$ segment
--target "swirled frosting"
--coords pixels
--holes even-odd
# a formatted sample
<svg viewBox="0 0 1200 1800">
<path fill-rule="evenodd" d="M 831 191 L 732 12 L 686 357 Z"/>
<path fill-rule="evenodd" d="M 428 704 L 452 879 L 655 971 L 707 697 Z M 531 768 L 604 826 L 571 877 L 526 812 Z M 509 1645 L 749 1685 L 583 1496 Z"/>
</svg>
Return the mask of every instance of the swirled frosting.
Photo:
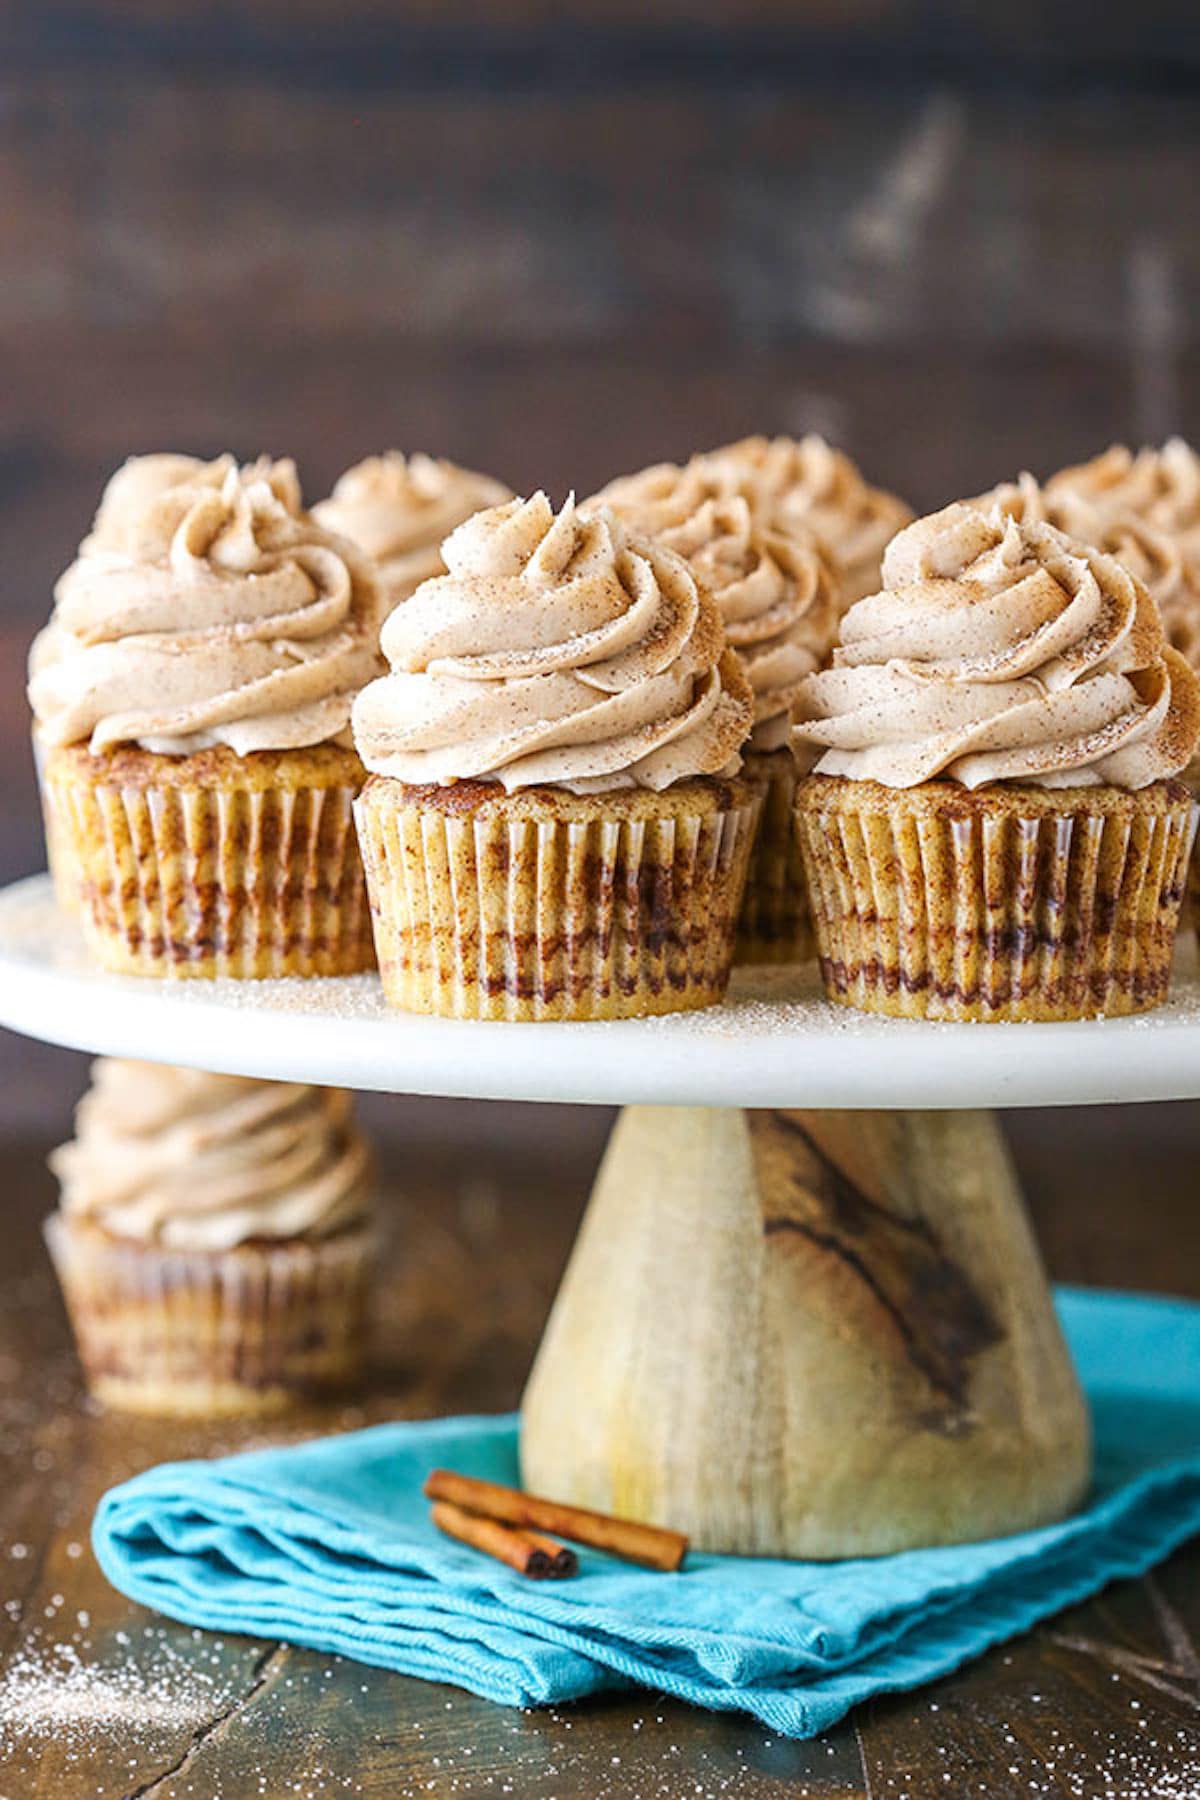
<svg viewBox="0 0 1200 1800">
<path fill-rule="evenodd" d="M 779 532 L 757 518 L 747 497 L 738 493 L 709 495 L 693 473 L 682 469 L 673 483 L 665 478 L 668 464 L 617 484 L 613 507 L 633 528 L 642 530 L 686 559 L 697 578 L 717 599 L 728 641 L 738 655 L 753 692 L 756 718 L 750 744 L 754 750 L 776 749 L 788 744 L 791 708 L 802 679 L 824 663 L 836 635 L 837 613 L 834 579 L 814 538 Z"/>
<path fill-rule="evenodd" d="M 1184 539 L 1200 551 L 1200 456 L 1182 439 L 1175 436 L 1158 449 L 1146 447 L 1135 453 L 1118 444 L 1086 463 L 1064 469 L 1049 479 L 1045 489 L 1052 502 L 1063 496 L 1081 498 L 1107 515 L 1130 515 L 1171 536 Z"/>
<path fill-rule="evenodd" d="M 797 704 L 799 740 L 825 747 L 816 770 L 903 787 L 944 776 L 971 788 L 1003 780 L 1062 787 L 1106 783 L 1133 790 L 1182 771 L 1200 740 L 1200 684 L 1182 657 L 1166 644 L 1156 608 L 1142 584 L 1112 557 L 1085 546 L 1041 522 L 961 502 L 907 527 L 889 545 L 883 564 L 884 590 L 857 603 L 842 621 L 842 637 L 830 669 L 807 678 Z"/>
<path fill-rule="evenodd" d="M 777 529 L 785 531 L 798 527 L 812 531 L 832 558 L 839 573 L 839 598 L 843 610 L 880 586 L 881 556 L 891 537 L 913 518 L 912 510 L 895 495 L 867 484 L 853 460 L 814 433 L 803 438 L 752 436 L 710 452 L 697 459 L 712 479 L 749 494 L 759 507 L 769 512 Z"/>
<path fill-rule="evenodd" d="M 31 652 L 29 696 L 42 736 L 50 744 L 88 743 L 94 752 L 125 742 L 173 755 L 224 744 L 238 753 L 291 749 L 345 738 L 353 695 L 383 667 L 376 644 L 383 603 L 369 559 L 289 504 L 289 465 L 254 466 L 244 471 L 227 467 L 217 483 L 202 474 L 152 493 L 144 505 L 112 506 L 56 587 L 54 615 Z"/>
<path fill-rule="evenodd" d="M 92 1085 L 76 1111 L 76 1137 L 51 1155 L 51 1166 L 61 1183 L 62 1212 L 120 1238 L 189 1251 L 222 1251 L 250 1241 L 329 1236 L 363 1222 L 368 1208 L 369 1152 L 353 1121 L 351 1096 L 343 1091 L 233 1077 L 117 1059 L 103 1059 L 94 1064 Z"/>
<path fill-rule="evenodd" d="M 413 784 L 492 779 L 509 791 L 548 783 L 584 793 L 640 785 L 658 790 L 688 776 L 737 772 L 739 748 L 752 726 L 753 702 L 736 657 L 726 649 L 718 609 L 681 557 L 653 542 L 630 534 L 608 508 L 584 516 L 570 499 L 556 515 L 544 492 L 475 514 L 442 545 L 448 574 L 425 582 L 386 622 L 381 643 L 393 672 L 364 689 L 354 707 L 355 742 L 368 769 Z"/>
<path fill-rule="evenodd" d="M 137 556 L 142 545 L 139 522 L 169 490 L 181 487 L 220 489 L 237 464 L 232 454 L 224 453 L 209 461 L 182 453 L 150 453 L 129 457 L 114 473 L 104 488 L 91 530 L 81 545 L 81 554 L 107 550 Z M 297 515 L 302 509 L 301 488 L 293 460 L 262 457 L 242 469 L 245 480 L 265 480 L 283 507 Z"/>
<path fill-rule="evenodd" d="M 407 457 L 395 450 L 363 460 L 342 474 L 329 498 L 313 508 L 314 516 L 327 528 L 354 541 L 375 560 L 387 603 L 392 607 L 408 597 L 421 582 L 444 571 L 440 546 L 450 532 L 476 512 L 511 498 L 511 491 L 498 481 L 445 460 L 418 454 Z"/>
<path fill-rule="evenodd" d="M 1113 556 L 1144 584 L 1159 607 L 1169 642 L 1185 656 L 1193 668 L 1200 668 L 1200 539 L 1191 544 L 1186 533 L 1173 530 L 1137 513 L 1122 509 L 1122 503 L 1108 504 L 1094 493 L 1059 482 L 1042 487 L 1030 474 L 1023 473 L 1016 483 L 1002 484 L 973 503 L 986 509 L 995 504 L 1014 517 L 1048 523 L 1080 542 Z"/>
</svg>

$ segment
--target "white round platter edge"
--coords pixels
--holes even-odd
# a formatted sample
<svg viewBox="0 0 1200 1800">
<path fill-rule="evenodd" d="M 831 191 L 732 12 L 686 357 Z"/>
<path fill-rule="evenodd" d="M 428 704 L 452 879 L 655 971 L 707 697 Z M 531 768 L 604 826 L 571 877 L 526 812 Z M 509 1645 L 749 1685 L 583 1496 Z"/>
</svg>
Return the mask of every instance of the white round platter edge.
<svg viewBox="0 0 1200 1800">
<path fill-rule="evenodd" d="M 1157 1012 L 1129 1019 L 1058 1025 L 940 1025 L 876 1018 L 831 1005 L 821 997 L 814 972 L 738 970 L 727 1002 L 706 1012 L 618 1022 L 526 1025 L 447 1021 L 390 1011 L 373 975 L 330 980 L 174 982 L 108 975 L 89 962 L 77 929 L 55 906 L 49 877 L 42 874 L 0 890 L 0 1026 L 68 1048 L 204 1067 L 231 1073 L 399 1093 L 523 1101 L 900 1109 L 1029 1106 L 1200 1098 L 1200 981 L 1194 949 L 1182 952 L 1171 1001 Z"/>
</svg>

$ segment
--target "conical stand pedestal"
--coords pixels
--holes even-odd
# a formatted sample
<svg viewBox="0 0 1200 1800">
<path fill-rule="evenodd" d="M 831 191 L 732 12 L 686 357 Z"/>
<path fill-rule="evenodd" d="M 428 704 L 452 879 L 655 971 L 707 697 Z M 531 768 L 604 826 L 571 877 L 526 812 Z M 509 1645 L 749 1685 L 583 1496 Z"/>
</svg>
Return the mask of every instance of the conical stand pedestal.
<svg viewBox="0 0 1200 1800">
<path fill-rule="evenodd" d="M 523 1480 L 532 1491 L 686 1530 L 698 1549 L 821 1558 L 874 1554 L 1013 1532 L 1063 1515 L 1080 1497 L 1088 1476 L 1087 1414 L 1059 1329 L 1011 1165 L 990 1113 L 843 1113 L 633 1106 L 621 1114 L 525 1394 L 522 1431 Z"/>
</svg>

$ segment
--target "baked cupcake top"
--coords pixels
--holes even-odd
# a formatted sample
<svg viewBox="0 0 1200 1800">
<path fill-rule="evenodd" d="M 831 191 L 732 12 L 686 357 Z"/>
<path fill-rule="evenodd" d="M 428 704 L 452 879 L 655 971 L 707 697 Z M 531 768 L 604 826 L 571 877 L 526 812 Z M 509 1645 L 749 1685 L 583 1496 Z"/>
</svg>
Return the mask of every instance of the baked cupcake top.
<svg viewBox="0 0 1200 1800">
<path fill-rule="evenodd" d="M 642 530 L 684 557 L 701 583 L 713 594 L 720 610 L 728 641 L 738 655 L 754 695 L 755 723 L 749 745 L 756 750 L 772 750 L 788 744 L 791 710 L 800 681 L 826 660 L 836 636 L 837 614 L 834 579 L 814 537 L 781 533 L 756 516 L 747 496 L 735 493 L 710 495 L 684 469 L 673 484 L 663 480 L 662 470 L 652 470 L 640 488 L 636 477 L 620 485 L 613 507 L 632 528 Z"/>
<path fill-rule="evenodd" d="M 314 515 L 323 526 L 351 539 L 376 561 L 386 600 L 392 606 L 407 598 L 422 581 L 443 572 L 440 544 L 451 531 L 477 511 L 511 499 L 511 490 L 489 476 L 419 453 L 408 457 L 395 450 L 362 460 L 341 475 L 330 497 L 313 508 Z"/>
<path fill-rule="evenodd" d="M 252 1241 L 329 1236 L 364 1221 L 368 1205 L 369 1152 L 353 1120 L 351 1096 L 343 1091 L 234 1077 L 116 1059 L 102 1059 L 94 1065 L 92 1085 L 76 1111 L 76 1138 L 51 1154 L 51 1166 L 62 1185 L 62 1212 L 119 1238 L 188 1251 L 218 1252 Z"/>
<path fill-rule="evenodd" d="M 377 641 L 383 606 L 372 564 L 356 547 L 326 531 L 290 503 L 290 465 L 256 465 L 242 472 L 230 465 L 216 482 L 206 469 L 151 494 L 144 504 L 122 493 L 120 506 L 102 506 L 100 522 L 56 587 L 54 615 L 31 652 L 29 696 L 41 733 L 50 744 L 88 743 L 94 752 L 123 743 L 174 755 L 222 744 L 239 753 L 292 749 L 346 739 L 353 695 L 382 668 Z"/>
<path fill-rule="evenodd" d="M 442 547 L 448 574 L 426 581 L 386 622 L 381 641 L 392 672 L 363 690 L 354 707 L 354 741 L 367 768 L 411 784 L 445 784 L 468 779 L 494 780 L 509 791 L 547 783 L 582 793 L 637 786 L 660 790 L 687 776 L 736 773 L 739 750 L 753 723 L 753 701 L 736 656 L 727 649 L 717 607 L 680 556 L 629 532 L 608 508 L 581 515 L 570 498 L 556 515 L 544 492 L 478 513 L 454 532 Z"/>
<path fill-rule="evenodd" d="M 1082 489 L 1059 484 L 1041 487 L 1032 476 L 1024 472 L 1015 483 L 1002 484 L 974 503 L 986 509 L 996 503 L 1011 516 L 1048 523 L 1081 542 L 1113 556 L 1144 584 L 1160 609 L 1168 641 L 1185 656 L 1194 668 L 1200 668 L 1200 538 L 1193 546 L 1185 534 L 1174 532 L 1136 513 L 1108 507 Z"/>
<path fill-rule="evenodd" d="M 890 539 L 914 517 L 912 509 L 897 496 L 868 484 L 851 458 L 814 433 L 803 438 L 751 436 L 714 450 L 697 459 L 710 476 L 754 497 L 760 506 L 769 511 L 778 529 L 805 528 L 813 532 L 836 564 L 839 575 L 839 600 L 843 610 L 879 586 L 882 554 Z"/>
<path fill-rule="evenodd" d="M 1069 538 L 1045 523 L 1013 517 L 997 504 L 985 513 L 970 503 L 957 503 L 902 530 L 884 554 L 884 591 L 858 602 L 845 617 L 832 668 L 805 680 L 798 703 L 797 739 L 824 748 L 816 770 L 905 788 L 939 776 L 975 788 L 998 780 L 1066 787 L 1105 783 L 1133 790 L 1181 772 L 1200 742 L 1200 684 L 1182 657 L 1166 644 L 1157 610 L 1144 586 L 1115 559 Z"/>
</svg>

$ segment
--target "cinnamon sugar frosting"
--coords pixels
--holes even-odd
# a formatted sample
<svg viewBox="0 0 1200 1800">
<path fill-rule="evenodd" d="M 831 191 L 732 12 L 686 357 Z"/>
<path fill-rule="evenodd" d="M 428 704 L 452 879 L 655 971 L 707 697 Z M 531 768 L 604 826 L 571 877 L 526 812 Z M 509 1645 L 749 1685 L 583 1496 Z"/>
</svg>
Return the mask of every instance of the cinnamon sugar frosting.
<svg viewBox="0 0 1200 1800">
<path fill-rule="evenodd" d="M 217 1252 L 254 1240 L 329 1236 L 363 1222 L 367 1214 L 369 1153 L 353 1121 L 351 1096 L 342 1091 L 235 1077 L 116 1059 L 100 1059 L 93 1068 L 93 1084 L 76 1111 L 76 1138 L 53 1153 L 50 1164 L 62 1185 L 62 1212 L 121 1238 L 188 1251 Z"/>
<path fill-rule="evenodd" d="M 891 537 L 914 517 L 911 508 L 897 496 L 868 484 L 851 458 L 814 433 L 803 438 L 750 436 L 696 458 L 710 478 L 748 494 L 785 531 L 798 527 L 813 532 L 839 568 L 842 610 L 879 587 L 882 554 Z"/>
<path fill-rule="evenodd" d="M 1058 478 L 1043 487 L 1026 472 L 1014 483 L 1001 484 L 975 503 L 986 509 L 995 503 L 1014 517 L 1049 523 L 1080 542 L 1113 556 L 1144 584 L 1159 608 L 1169 642 L 1184 655 L 1193 667 L 1200 669 L 1200 530 L 1193 543 L 1185 531 L 1171 529 L 1164 523 L 1125 509 L 1122 500 L 1106 501 L 1106 488 L 1091 492 L 1086 486 L 1074 487 Z"/>
<path fill-rule="evenodd" d="M 749 687 L 734 654 L 726 648 L 718 609 L 680 556 L 632 533 L 606 508 L 584 516 L 570 499 L 556 515 L 544 492 L 475 514 L 442 545 L 448 574 L 425 582 L 386 622 L 381 644 L 393 672 L 364 689 L 354 707 L 355 742 L 368 769 L 414 784 L 493 779 L 509 791 L 547 783 L 582 793 L 637 785 L 659 790 L 687 776 L 734 773 L 754 715 Z"/>
<path fill-rule="evenodd" d="M 755 711 L 750 747 L 757 751 L 781 748 L 788 743 L 791 709 L 801 681 L 824 663 L 836 635 L 837 611 L 834 580 L 815 539 L 799 533 L 783 534 L 758 517 L 743 493 L 711 494 L 698 470 L 679 470 L 671 477 L 668 464 L 612 485 L 612 508 L 631 524 L 682 555 L 718 603 L 728 640 L 737 653 L 753 692 Z"/>
<path fill-rule="evenodd" d="M 807 679 L 800 694 L 797 733 L 801 742 L 825 747 L 816 770 L 904 788 L 941 776 L 972 788 L 1003 780 L 1069 787 L 1102 783 L 1134 790 L 1181 772 L 1200 742 L 1200 684 L 1182 657 L 1166 645 L 1156 607 L 1141 582 L 1114 558 L 1075 541 L 1041 521 L 1016 517 L 996 503 L 987 511 L 959 502 L 904 529 L 884 554 L 884 591 L 858 602 L 845 617 L 832 668 Z"/>
<path fill-rule="evenodd" d="M 1122 445 L 1114 445 L 1088 462 L 1061 470 L 1047 482 L 1047 493 L 1053 498 L 1063 495 L 1079 497 L 1106 513 L 1131 515 L 1171 535 L 1184 537 L 1200 549 L 1200 456 L 1181 438 L 1175 436 L 1158 449 L 1147 447 L 1135 453 Z"/>
<path fill-rule="evenodd" d="M 390 451 L 361 461 L 342 474 L 328 499 L 313 507 L 314 517 L 327 528 L 353 540 L 375 561 L 389 607 L 407 598 L 421 582 L 443 572 L 440 545 L 450 532 L 476 512 L 511 498 L 511 491 L 497 480 L 442 459 Z"/>
<path fill-rule="evenodd" d="M 136 554 L 139 548 L 139 522 L 168 490 L 183 486 L 221 488 L 230 472 L 237 468 L 236 459 L 228 452 L 208 461 L 188 454 L 157 452 L 131 456 L 114 473 L 104 488 L 91 530 L 81 546 L 81 553 L 108 550 Z M 243 468 L 244 478 L 266 481 L 282 506 L 296 514 L 302 510 L 301 489 L 294 461 L 262 457 Z"/>
<path fill-rule="evenodd" d="M 383 605 L 371 563 L 357 548 L 323 529 L 301 510 L 291 464 L 259 464 L 243 470 L 223 462 L 197 466 L 172 484 L 167 470 L 126 465 L 116 492 L 110 487 L 91 535 L 56 587 L 54 615 L 31 652 L 29 696 L 42 736 L 50 744 L 88 743 L 94 752 L 127 742 L 172 755 L 224 744 L 238 753 L 290 749 L 345 739 L 353 696 L 382 666 L 376 643 Z"/>
</svg>

